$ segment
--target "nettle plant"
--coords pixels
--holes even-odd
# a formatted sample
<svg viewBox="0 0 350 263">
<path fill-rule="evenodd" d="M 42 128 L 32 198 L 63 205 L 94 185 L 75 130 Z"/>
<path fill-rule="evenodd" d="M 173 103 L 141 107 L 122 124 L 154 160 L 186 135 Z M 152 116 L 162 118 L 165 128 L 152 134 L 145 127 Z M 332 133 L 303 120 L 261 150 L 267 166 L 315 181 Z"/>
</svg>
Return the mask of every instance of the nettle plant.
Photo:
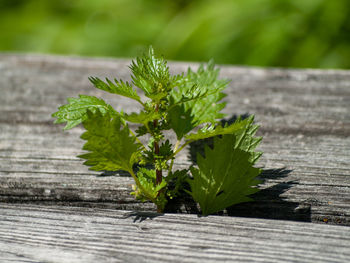
<svg viewBox="0 0 350 263">
<path fill-rule="evenodd" d="M 248 196 L 258 191 L 256 185 L 260 182 L 256 178 L 262 170 L 252 167 L 263 153 L 254 151 L 262 139 L 254 136 L 259 126 L 253 124 L 254 116 L 244 119 L 238 118 L 234 123 L 223 125 L 220 121 L 225 115 L 219 112 L 225 107 L 223 90 L 227 87 L 229 81 L 218 79 L 219 70 L 214 68 L 214 64 L 210 62 L 205 66 L 200 66 L 196 73 L 189 68 L 187 74 L 171 75 L 166 60 L 155 56 L 152 47 L 148 53 L 132 62 L 130 67 L 132 82 L 114 79 L 103 81 L 96 77 L 88 78 L 96 88 L 131 99 L 142 106 L 141 111 L 128 114 L 122 111 L 118 112 L 103 100 L 93 96 L 81 95 L 77 98 L 68 98 L 68 104 L 62 106 L 52 116 L 57 118 L 56 123 L 66 122 L 65 131 L 81 123 L 86 130 L 81 137 L 86 142 L 82 149 L 88 152 L 78 157 L 87 160 L 83 163 L 96 171 L 112 171 L 123 170 L 131 174 L 135 182 L 133 195 L 139 200 L 152 202 L 156 204 L 158 212 L 163 212 L 167 201 L 186 191 L 198 203 L 204 215 L 215 213 L 235 204 L 252 200 Z M 174 170 L 174 160 L 181 151 L 192 142 L 209 138 L 213 137 L 213 147 L 205 146 L 204 154 L 197 153 L 197 162 L 187 169 Z M 163 133 L 171 129 L 176 135 L 176 142 L 171 142 Z M 139 125 L 134 131 L 129 127 L 130 123 Z M 140 99 L 139 90 L 144 93 L 146 100 Z M 148 140 L 148 144 L 143 144 L 144 139 Z"/>
</svg>

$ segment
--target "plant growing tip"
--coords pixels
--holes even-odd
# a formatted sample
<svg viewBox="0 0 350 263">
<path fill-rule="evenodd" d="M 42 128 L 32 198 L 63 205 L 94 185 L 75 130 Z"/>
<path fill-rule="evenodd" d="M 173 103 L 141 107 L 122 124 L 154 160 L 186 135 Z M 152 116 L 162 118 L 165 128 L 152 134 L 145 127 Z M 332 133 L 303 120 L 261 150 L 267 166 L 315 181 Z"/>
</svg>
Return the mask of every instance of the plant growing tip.
<svg viewBox="0 0 350 263">
<path fill-rule="evenodd" d="M 219 121 L 224 115 L 220 112 L 226 104 L 221 100 L 226 96 L 222 91 L 227 87 L 228 81 L 218 79 L 219 70 L 214 68 L 213 62 L 203 65 L 195 72 L 189 68 L 186 75 L 170 75 L 167 63 L 163 58 L 156 57 L 151 47 L 147 54 L 134 60 L 130 66 L 132 82 L 107 79 L 103 81 L 96 77 L 88 78 L 96 88 L 133 100 L 143 106 L 140 111 L 129 114 L 118 112 L 103 100 L 93 96 L 81 95 L 77 98 L 68 98 L 68 104 L 61 106 L 52 116 L 57 118 L 55 123 L 66 123 L 65 129 L 70 129 L 81 123 L 86 130 L 80 138 L 87 141 L 82 149 L 88 152 L 78 157 L 86 160 L 84 164 L 97 171 L 110 171 L 123 170 L 129 172 L 135 182 L 133 196 L 142 201 L 150 201 L 156 204 L 158 212 L 163 212 L 167 201 L 185 191 L 200 205 L 203 214 L 215 213 L 237 203 L 249 201 L 249 195 L 257 191 L 259 169 L 252 167 L 262 154 L 254 150 L 262 139 L 255 136 L 258 126 L 253 124 L 253 116 L 243 120 L 239 118 L 232 124 L 222 126 Z M 195 141 L 215 137 L 213 148 L 206 147 L 204 156 L 197 154 L 198 167 L 193 166 L 188 169 L 173 171 L 174 159 L 186 146 Z M 164 130 L 172 130 L 176 135 L 176 142 L 171 142 L 164 134 Z M 139 138 L 146 135 L 150 138 L 147 144 L 142 144 Z M 138 123 L 138 128 L 134 131 L 129 128 L 128 123 Z M 142 92 L 147 99 L 143 101 L 137 92 Z M 190 185 L 190 189 L 183 188 L 186 183 Z M 139 166 L 136 172 L 135 165 Z"/>
</svg>

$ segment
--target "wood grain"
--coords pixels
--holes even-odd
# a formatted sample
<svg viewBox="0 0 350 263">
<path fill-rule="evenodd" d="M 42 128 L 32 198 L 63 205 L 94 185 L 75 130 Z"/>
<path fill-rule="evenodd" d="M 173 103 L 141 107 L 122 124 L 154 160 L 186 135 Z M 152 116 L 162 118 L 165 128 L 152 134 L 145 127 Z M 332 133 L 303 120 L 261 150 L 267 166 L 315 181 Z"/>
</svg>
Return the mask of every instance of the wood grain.
<svg viewBox="0 0 350 263">
<path fill-rule="evenodd" d="M 333 224 L 350 225 L 350 72 L 337 70 L 292 70 L 231 67 L 222 67 L 221 76 L 232 80 L 225 99 L 228 103 L 224 111 L 227 115 L 227 119 L 238 115 L 255 114 L 257 123 L 261 125 L 259 135 L 265 137 L 259 149 L 265 152 L 258 165 L 264 168 L 263 182 L 259 187 L 263 190 L 255 195 L 256 202 L 235 206 L 226 211 L 231 215 L 258 218 L 284 219 Z M 137 107 L 128 100 L 109 95 L 92 87 L 87 80 L 89 76 L 129 78 L 128 61 L 122 60 L 20 55 L 0 55 L 0 202 L 32 202 L 49 204 L 73 205 L 124 209 L 151 210 L 155 207 L 151 204 L 139 204 L 130 195 L 132 180 L 124 175 L 99 176 L 99 173 L 89 171 L 76 156 L 81 153 L 83 142 L 78 138 L 82 132 L 81 126 L 64 133 L 61 126 L 54 125 L 51 115 L 59 105 L 66 103 L 66 98 L 84 94 L 102 97 L 119 110 L 123 107 L 127 112 L 138 111 Z M 196 68 L 197 64 L 179 63 L 169 63 L 173 74 L 185 71 L 189 65 Z M 183 167 L 190 163 L 187 152 L 176 161 L 176 167 Z M 182 206 L 169 211 L 188 212 L 187 208 Z"/>
<path fill-rule="evenodd" d="M 92 209 L 79 207 L 45 206 L 17 204 L 0 204 L 1 208 L 0 219 L 0 254 L 1 262 L 150 262 L 311 262 L 348 262 L 350 255 L 350 228 L 343 226 L 335 226 L 275 220 L 218 216 L 199 217 L 195 215 L 161 214 L 146 212 L 135 212 L 107 209 Z"/>
</svg>

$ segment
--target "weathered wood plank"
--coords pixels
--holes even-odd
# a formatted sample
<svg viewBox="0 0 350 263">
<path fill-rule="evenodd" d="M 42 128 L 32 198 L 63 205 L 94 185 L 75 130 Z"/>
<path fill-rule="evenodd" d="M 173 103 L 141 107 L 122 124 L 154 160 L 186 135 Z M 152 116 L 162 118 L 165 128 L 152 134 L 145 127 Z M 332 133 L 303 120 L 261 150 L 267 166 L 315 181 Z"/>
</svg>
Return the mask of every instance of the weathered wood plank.
<svg viewBox="0 0 350 263">
<path fill-rule="evenodd" d="M 259 69 L 255 68 L 222 67 L 222 77 L 233 79 L 226 100 L 228 104 L 225 110 L 229 117 L 242 114 L 255 114 L 257 122 L 261 125 L 260 135 L 265 136 L 260 149 L 265 152 L 259 164 L 266 170 L 262 177 L 264 183 L 259 187 L 264 190 L 255 196 L 257 202 L 233 207 L 229 214 L 254 217 L 287 219 L 350 225 L 350 71 L 344 71 Z M 71 96 L 75 97 L 79 94 L 88 94 L 103 97 L 114 106 L 119 109 L 123 108 L 130 112 L 137 110 L 136 105 L 92 88 L 86 77 L 93 75 L 129 79 L 128 65 L 129 61 L 42 56 L 0 55 L 0 170 L 0 201 L 71 203 L 83 205 L 132 209 L 151 209 L 153 205 L 137 204 L 129 194 L 132 182 L 130 178 L 117 176 L 99 177 L 97 173 L 88 171 L 75 156 L 81 152 L 82 141 L 78 138 L 82 131 L 79 127 L 67 132 L 62 132 L 62 126 L 52 124 L 53 120 L 50 115 Z M 188 63 L 170 63 L 171 69 L 176 73 L 187 70 Z M 177 162 L 176 166 L 183 166 L 190 163 L 185 152 Z"/>
<path fill-rule="evenodd" d="M 4 204 L 0 204 L 0 254 L 1 262 L 159 262 L 311 262 L 348 262 L 350 255 L 350 227 L 334 226 L 296 222 L 235 217 L 222 217 L 218 216 L 198 217 L 194 215 L 161 214 L 124 211 L 108 209 L 92 209 L 77 207 L 69 207 Z"/>
</svg>

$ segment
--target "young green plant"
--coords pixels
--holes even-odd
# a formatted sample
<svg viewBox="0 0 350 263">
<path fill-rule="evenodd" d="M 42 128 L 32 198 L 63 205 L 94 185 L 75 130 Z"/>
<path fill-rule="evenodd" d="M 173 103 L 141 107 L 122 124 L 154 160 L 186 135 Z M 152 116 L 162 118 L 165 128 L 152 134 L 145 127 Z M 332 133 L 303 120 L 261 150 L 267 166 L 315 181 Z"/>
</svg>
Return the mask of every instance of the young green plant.
<svg viewBox="0 0 350 263">
<path fill-rule="evenodd" d="M 256 178 L 261 170 L 253 167 L 262 153 L 254 151 L 262 138 L 254 137 L 259 126 L 253 124 L 253 116 L 245 119 L 238 118 L 234 123 L 223 125 L 219 122 L 225 115 L 219 112 L 225 107 L 223 90 L 227 87 L 229 81 L 218 79 L 218 71 L 211 62 L 195 71 L 188 69 L 187 74 L 171 75 L 166 61 L 162 58 L 156 57 L 151 47 L 148 53 L 132 62 L 130 67 L 132 82 L 115 79 L 103 81 L 96 77 L 88 78 L 96 88 L 133 100 L 143 108 L 138 112 L 127 113 L 117 111 L 103 100 L 93 96 L 81 95 L 77 98 L 68 98 L 68 104 L 61 106 L 52 116 L 57 118 L 56 123 L 66 123 L 65 130 L 70 129 L 82 123 L 86 131 L 80 136 L 86 142 L 82 149 L 88 152 L 79 156 L 87 161 L 83 163 L 96 171 L 112 171 L 123 170 L 129 172 L 135 182 L 133 195 L 139 200 L 152 202 L 156 204 L 158 212 L 163 212 L 168 199 L 175 197 L 182 191 L 189 193 L 200 206 L 203 214 L 211 214 L 222 210 L 234 204 L 251 200 L 248 196 L 259 190 L 255 187 L 259 182 Z M 178 154 L 192 142 L 214 137 L 214 148 L 205 146 L 205 155 L 197 154 L 197 165 L 181 170 L 174 170 L 174 161 Z M 167 130 L 172 130 L 176 136 L 176 141 L 172 142 L 163 134 Z M 138 125 L 136 130 L 130 129 L 129 124 Z M 141 142 L 143 135 L 148 141 L 146 145 Z M 183 189 L 187 182 L 191 189 Z M 146 99 L 141 99 L 140 90 Z"/>
</svg>

